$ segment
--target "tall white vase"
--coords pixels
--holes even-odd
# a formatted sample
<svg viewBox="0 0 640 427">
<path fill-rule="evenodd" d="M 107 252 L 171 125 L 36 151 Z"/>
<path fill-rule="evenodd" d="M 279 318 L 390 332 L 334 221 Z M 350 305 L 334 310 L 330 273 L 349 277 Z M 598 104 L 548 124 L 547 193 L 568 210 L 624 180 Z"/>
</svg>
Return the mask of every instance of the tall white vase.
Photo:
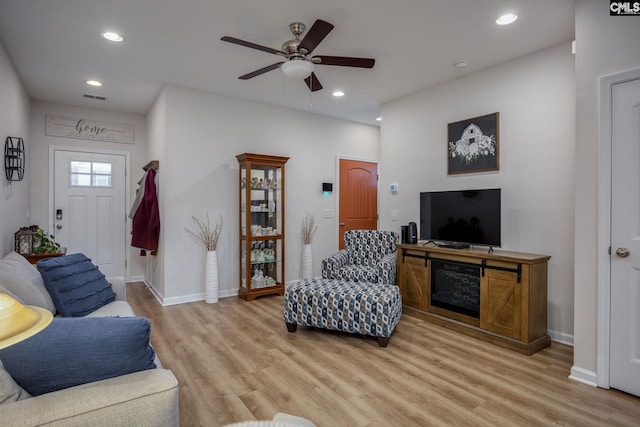
<svg viewBox="0 0 640 427">
<path fill-rule="evenodd" d="M 304 244 L 302 254 L 302 278 L 305 280 L 311 280 L 313 276 L 312 250 L 311 244 Z"/>
<path fill-rule="evenodd" d="M 205 270 L 205 303 L 218 303 L 219 278 L 218 269 L 217 252 L 215 251 L 207 251 Z"/>
</svg>

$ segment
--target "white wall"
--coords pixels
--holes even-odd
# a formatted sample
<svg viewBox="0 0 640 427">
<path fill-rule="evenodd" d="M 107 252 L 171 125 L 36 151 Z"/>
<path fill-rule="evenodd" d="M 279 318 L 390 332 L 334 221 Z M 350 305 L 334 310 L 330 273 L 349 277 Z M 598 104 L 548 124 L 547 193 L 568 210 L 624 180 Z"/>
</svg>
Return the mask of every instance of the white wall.
<svg viewBox="0 0 640 427">
<path fill-rule="evenodd" d="M 26 156 L 25 174 L 23 181 L 7 181 L 4 168 L 4 158 L 2 161 L 0 181 L 2 185 L 2 193 L 0 197 L 0 257 L 14 249 L 14 233 L 21 227 L 30 225 L 30 221 L 27 217 L 29 206 L 29 188 L 30 184 L 29 171 L 32 167 L 29 158 L 32 145 L 30 139 L 28 124 L 30 103 L 28 95 L 22 83 L 6 53 L 2 44 L 0 42 L 0 100 L 2 100 L 0 110 L 0 140 L 3 156 L 5 139 L 9 136 L 23 138 L 25 146 Z"/>
<path fill-rule="evenodd" d="M 572 374 L 594 383 L 596 379 L 597 309 L 597 238 L 598 124 L 598 79 L 602 76 L 640 67 L 640 50 L 638 44 L 640 37 L 640 18 L 632 16 L 609 16 L 608 3 L 596 0 L 577 0 L 576 5 L 576 88 L 576 134 L 575 247 L 575 330 L 574 363 Z M 599 242 L 607 246 L 609 242 Z"/>
<path fill-rule="evenodd" d="M 320 260 L 337 250 L 337 217 L 328 219 L 321 217 L 324 209 L 337 209 L 335 195 L 325 198 L 321 196 L 321 182 L 326 181 L 336 182 L 336 155 L 362 157 L 377 161 L 379 157 L 379 131 L 377 127 L 359 124 L 176 87 L 166 87 L 158 102 L 165 106 L 154 106 L 154 129 L 165 115 L 165 146 L 157 151 L 163 151 L 167 161 L 161 163 L 160 202 L 162 209 L 162 250 L 161 254 L 163 290 L 155 289 L 167 304 L 203 298 L 204 250 L 183 228 L 193 226 L 191 215 L 201 218 L 208 212 L 213 221 L 222 215 L 224 223 L 218 246 L 220 295 L 236 295 L 239 283 L 239 206 L 237 153 L 249 152 L 291 157 L 286 166 L 285 281 L 301 278 L 301 259 L 300 224 L 306 213 L 315 213 L 320 228 L 313 242 L 315 275 L 320 275 Z"/>
<path fill-rule="evenodd" d="M 48 205 L 49 197 L 49 146 L 79 147 L 90 149 L 110 150 L 129 153 L 131 170 L 130 175 L 130 193 L 132 200 L 136 195 L 137 183 L 143 174 L 142 166 L 148 161 L 146 157 L 147 133 L 145 116 L 68 106 L 59 104 L 40 102 L 32 102 L 30 118 L 29 133 L 32 140 L 30 145 L 31 149 L 29 174 L 31 179 L 30 193 L 31 215 L 31 223 L 40 225 L 44 229 L 48 228 L 50 214 Z M 54 114 L 72 117 L 80 117 L 117 123 L 130 124 L 134 126 L 134 144 L 109 143 L 96 141 L 49 136 L 45 135 L 45 114 Z M 144 260 L 140 260 L 139 251 L 131 249 L 131 267 L 129 271 L 131 277 L 142 277 L 144 273 Z M 130 200 L 127 204 L 127 213 L 131 203 Z M 126 229 L 130 232 L 130 220 Z M 130 237 L 126 242 L 130 243 Z"/>
<path fill-rule="evenodd" d="M 148 139 L 147 150 L 147 158 L 150 160 L 159 160 L 159 168 L 156 172 L 156 181 L 158 185 L 157 194 L 159 212 L 162 223 L 165 215 L 164 202 L 164 186 L 160 185 L 164 177 L 166 162 L 165 150 L 166 142 L 166 91 L 163 89 L 154 103 L 147 116 Z M 161 274 L 164 268 L 164 228 L 161 223 L 157 255 L 146 257 L 145 270 L 145 280 L 160 300 L 165 293 L 164 284 L 164 275 Z"/>
<path fill-rule="evenodd" d="M 400 225 L 413 221 L 419 224 L 419 193 L 423 191 L 483 188 L 502 188 L 502 249 L 550 255 L 548 289 L 548 327 L 553 339 L 570 342 L 573 334 L 573 223 L 574 123 L 575 101 L 574 60 L 569 42 L 559 45 L 388 103 L 383 106 L 381 133 L 381 227 L 400 232 Z M 495 112 L 500 112 L 500 171 L 494 172 L 455 175 L 447 176 L 447 123 Z M 398 194 L 392 194 L 387 190 L 393 181 L 399 184 Z M 393 209 L 400 211 L 399 221 L 391 221 L 390 214 Z"/>
</svg>

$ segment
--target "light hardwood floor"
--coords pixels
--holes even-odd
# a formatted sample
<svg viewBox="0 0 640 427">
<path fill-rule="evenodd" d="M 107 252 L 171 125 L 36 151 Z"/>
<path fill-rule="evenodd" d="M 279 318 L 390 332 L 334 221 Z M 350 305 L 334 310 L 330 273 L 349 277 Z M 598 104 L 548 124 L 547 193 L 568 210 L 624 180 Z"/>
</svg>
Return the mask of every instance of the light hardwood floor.
<svg viewBox="0 0 640 427">
<path fill-rule="evenodd" d="M 152 323 L 152 343 L 165 368 L 172 370 L 180 385 L 180 417 L 182 426 L 220 426 L 238 421 L 271 419 L 278 411 L 308 418 L 318 426 L 429 426 L 433 425 L 482 426 L 572 425 L 579 426 L 640 426 L 640 398 L 617 391 L 593 388 L 568 379 L 572 358 L 572 347 L 556 344 L 534 355 L 527 356 L 466 336 L 406 315 L 402 317 L 387 348 L 380 348 L 374 338 L 301 327 L 294 333 L 288 333 L 282 318 L 282 296 L 263 297 L 249 303 L 234 297 L 221 299 L 217 304 L 194 303 L 162 307 L 142 283 L 130 283 L 128 287 L 128 298 L 138 315 L 148 317 Z"/>
</svg>

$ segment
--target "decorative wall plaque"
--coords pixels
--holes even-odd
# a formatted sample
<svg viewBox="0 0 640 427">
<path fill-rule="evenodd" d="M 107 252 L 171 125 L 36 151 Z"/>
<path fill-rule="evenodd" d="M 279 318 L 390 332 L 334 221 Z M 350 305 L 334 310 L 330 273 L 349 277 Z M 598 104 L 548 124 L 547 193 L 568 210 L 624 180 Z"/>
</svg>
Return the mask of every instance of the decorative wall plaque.
<svg viewBox="0 0 640 427">
<path fill-rule="evenodd" d="M 105 142 L 132 144 L 134 143 L 134 126 L 129 124 L 121 124 L 79 117 L 75 118 L 57 115 L 45 115 L 45 135 L 51 136 L 90 140 Z"/>
</svg>

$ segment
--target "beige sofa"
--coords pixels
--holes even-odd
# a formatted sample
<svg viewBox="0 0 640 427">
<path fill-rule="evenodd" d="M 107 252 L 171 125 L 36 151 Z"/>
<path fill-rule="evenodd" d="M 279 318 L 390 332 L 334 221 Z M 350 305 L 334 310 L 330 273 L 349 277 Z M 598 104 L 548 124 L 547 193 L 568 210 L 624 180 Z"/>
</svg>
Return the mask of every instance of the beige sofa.
<svg viewBox="0 0 640 427">
<path fill-rule="evenodd" d="M 157 369 L 146 370 L 109 379 L 81 385 L 24 399 L 0 404 L 0 418 L 2 425 L 19 426 L 53 425 L 58 426 L 131 426 L 135 425 L 154 426 L 179 426 L 178 397 L 178 383 L 171 371 L 164 369 L 156 355 Z M 39 306 L 55 312 L 53 304 L 44 287 L 40 273 L 21 256 L 13 252 L 0 259 L 0 292 L 8 293 L 25 304 Z M 135 316 L 132 308 L 126 301 L 126 286 L 123 278 L 108 278 L 116 295 L 116 300 L 92 312 L 87 316 Z M 1 389 L 6 384 L 0 384 Z"/>
</svg>

